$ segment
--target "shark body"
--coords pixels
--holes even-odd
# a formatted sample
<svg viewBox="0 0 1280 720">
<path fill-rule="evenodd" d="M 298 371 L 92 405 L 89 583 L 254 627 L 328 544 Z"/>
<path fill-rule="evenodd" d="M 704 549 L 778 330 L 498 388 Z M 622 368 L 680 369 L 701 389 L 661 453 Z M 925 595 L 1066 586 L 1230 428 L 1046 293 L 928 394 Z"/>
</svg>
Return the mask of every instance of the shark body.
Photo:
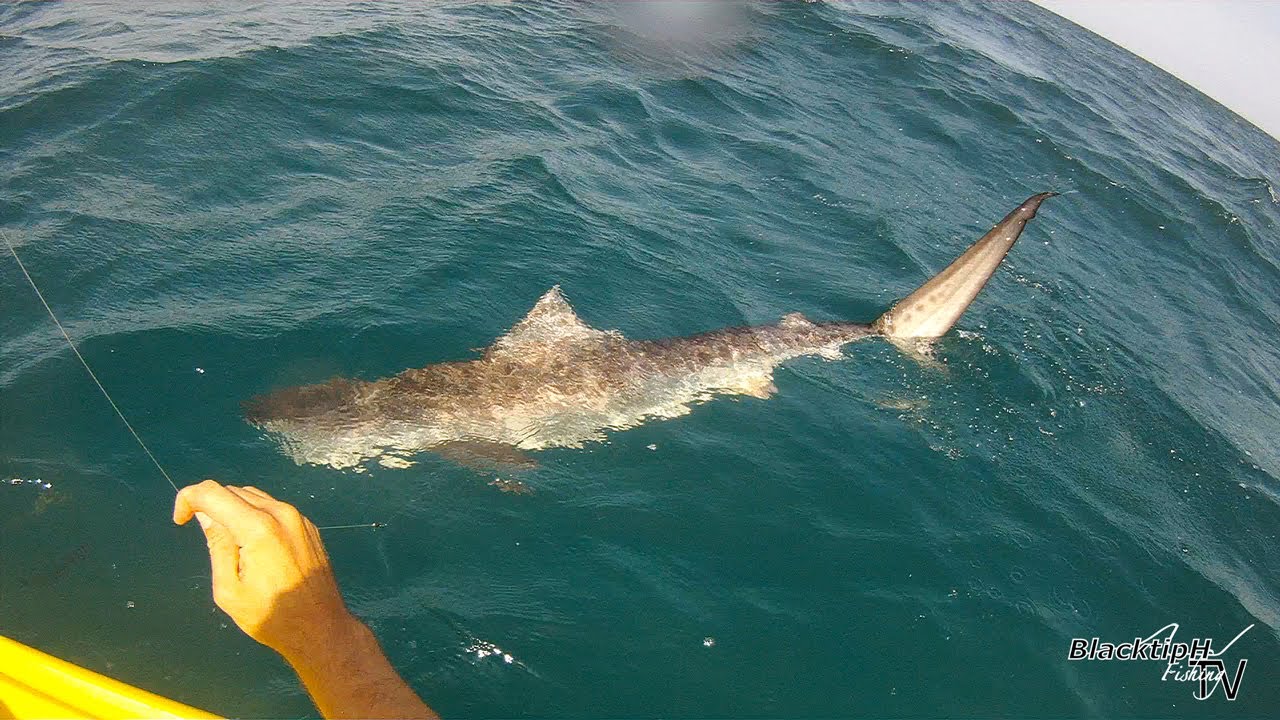
<svg viewBox="0 0 1280 720">
<path fill-rule="evenodd" d="M 278 437 L 285 452 L 297 462 L 351 468 L 373 459 L 388 467 L 404 467 L 417 452 L 461 447 L 490 458 L 517 458 L 520 452 L 581 445 L 603 439 L 608 431 L 630 428 L 650 420 L 676 417 L 689 413 L 693 405 L 721 395 L 772 396 L 774 369 L 788 360 L 809 354 L 837 360 L 845 344 L 876 336 L 897 342 L 929 340 L 947 332 L 985 285 L 1042 202 L 1055 193 L 1043 193 L 1029 198 L 937 275 L 870 324 L 847 322 L 814 322 L 795 312 L 774 325 L 728 328 L 685 337 L 637 341 L 583 324 L 556 286 L 539 299 L 527 316 L 475 359 L 434 364 L 375 381 L 344 379 L 280 390 L 245 402 L 246 420 Z"/>
</svg>

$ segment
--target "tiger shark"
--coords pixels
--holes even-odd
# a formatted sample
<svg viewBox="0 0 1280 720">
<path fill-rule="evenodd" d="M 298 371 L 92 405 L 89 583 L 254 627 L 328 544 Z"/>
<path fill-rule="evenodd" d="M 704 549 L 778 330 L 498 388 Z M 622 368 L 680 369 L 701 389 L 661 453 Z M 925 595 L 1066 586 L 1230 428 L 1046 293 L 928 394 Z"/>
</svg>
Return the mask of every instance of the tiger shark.
<svg viewBox="0 0 1280 720">
<path fill-rule="evenodd" d="M 406 467 L 418 452 L 435 451 L 454 457 L 520 462 L 525 452 L 558 447 L 576 448 L 644 422 L 687 415 L 693 406 L 719 396 L 739 395 L 767 399 L 776 392 L 772 373 L 783 362 L 806 355 L 838 360 L 846 343 L 880 336 L 904 348 L 940 337 L 950 329 L 984 287 L 1044 200 L 1056 194 L 1048 191 L 1028 198 L 944 269 L 871 323 L 812 321 L 798 313 L 787 314 L 775 325 L 727 328 L 684 337 L 632 340 L 615 331 L 592 328 L 578 317 L 557 285 L 541 297 L 524 318 L 474 359 L 436 363 L 375 381 L 336 378 L 323 383 L 286 388 L 244 402 L 246 420 L 277 438 L 284 452 L 299 464 L 327 465 L 337 469 L 358 468 L 372 459 L 387 467 Z"/>
</svg>

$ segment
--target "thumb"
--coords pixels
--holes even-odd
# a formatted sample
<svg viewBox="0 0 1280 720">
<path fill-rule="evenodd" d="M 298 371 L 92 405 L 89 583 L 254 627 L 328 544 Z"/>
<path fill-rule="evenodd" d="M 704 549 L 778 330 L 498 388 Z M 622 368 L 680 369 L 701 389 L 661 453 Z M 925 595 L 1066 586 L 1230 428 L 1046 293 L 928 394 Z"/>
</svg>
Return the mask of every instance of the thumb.
<svg viewBox="0 0 1280 720">
<path fill-rule="evenodd" d="M 239 583 L 239 547 L 227 528 L 213 520 L 202 512 L 196 512 L 195 516 L 205 534 L 211 563 L 211 576 L 215 597 L 219 596 L 219 588 L 223 593 L 234 588 Z"/>
</svg>

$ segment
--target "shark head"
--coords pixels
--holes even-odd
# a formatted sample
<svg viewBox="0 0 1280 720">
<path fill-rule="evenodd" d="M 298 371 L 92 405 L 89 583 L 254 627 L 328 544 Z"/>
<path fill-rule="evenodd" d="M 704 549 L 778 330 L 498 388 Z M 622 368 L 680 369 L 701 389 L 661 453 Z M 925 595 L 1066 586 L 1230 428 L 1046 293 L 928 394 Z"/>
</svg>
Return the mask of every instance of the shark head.
<svg viewBox="0 0 1280 720">
<path fill-rule="evenodd" d="M 343 378 L 335 378 L 324 383 L 296 387 L 281 391 L 256 396 L 241 403 L 245 418 L 249 423 L 262 427 L 279 422 L 313 420 L 342 413 L 346 409 L 354 408 L 361 395 L 360 390 L 361 382 Z"/>
</svg>

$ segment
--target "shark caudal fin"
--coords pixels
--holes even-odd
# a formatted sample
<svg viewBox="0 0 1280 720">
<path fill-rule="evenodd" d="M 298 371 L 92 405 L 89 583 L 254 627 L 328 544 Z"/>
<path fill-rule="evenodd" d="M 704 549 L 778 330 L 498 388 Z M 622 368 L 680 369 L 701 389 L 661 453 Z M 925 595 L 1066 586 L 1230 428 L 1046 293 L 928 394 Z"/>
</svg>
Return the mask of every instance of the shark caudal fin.
<svg viewBox="0 0 1280 720">
<path fill-rule="evenodd" d="M 1033 196 L 1009 214 L 947 267 L 885 313 L 872 324 L 873 330 L 892 340 L 929 339 L 943 335 L 953 326 L 986 284 L 1021 233 L 1027 221 L 1034 217 L 1041 203 L 1058 193 L 1044 192 Z"/>
</svg>

